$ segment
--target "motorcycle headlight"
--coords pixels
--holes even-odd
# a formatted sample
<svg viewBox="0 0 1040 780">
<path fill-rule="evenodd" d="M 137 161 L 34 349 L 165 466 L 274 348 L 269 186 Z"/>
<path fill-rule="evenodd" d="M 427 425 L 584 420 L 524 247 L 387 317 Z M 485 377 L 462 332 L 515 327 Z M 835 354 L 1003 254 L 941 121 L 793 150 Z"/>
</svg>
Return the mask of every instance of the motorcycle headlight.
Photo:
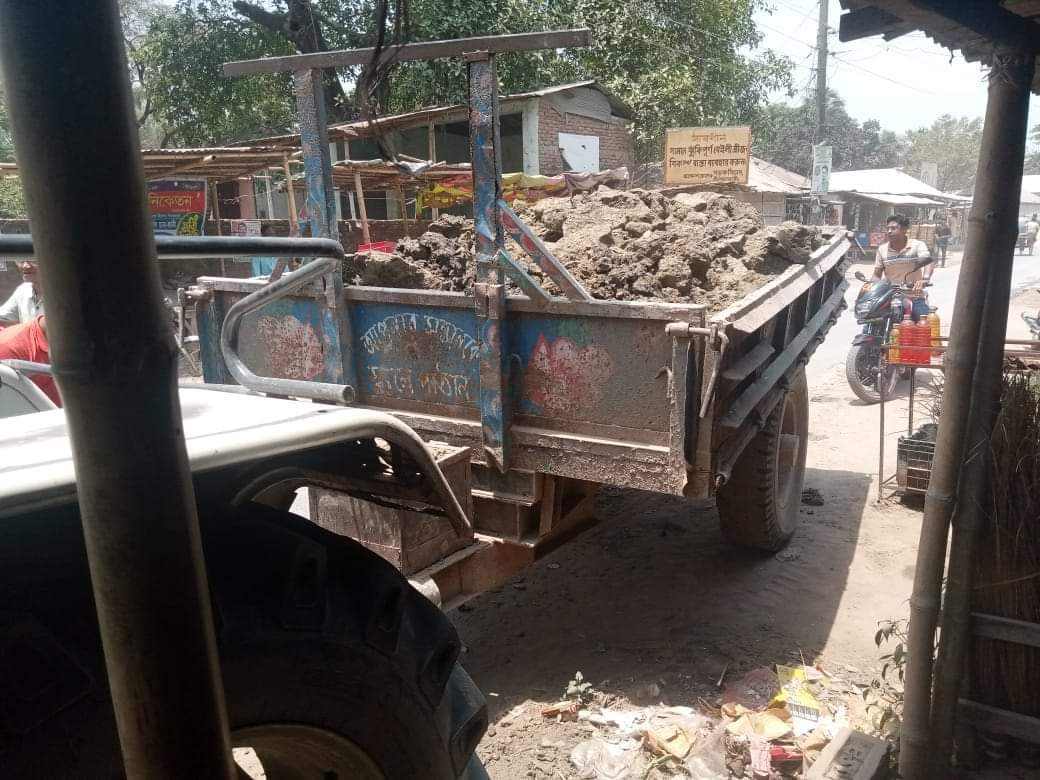
<svg viewBox="0 0 1040 780">
<path fill-rule="evenodd" d="M 864 301 L 856 303 L 855 308 L 855 313 L 858 315 L 864 315 L 869 313 L 871 309 L 871 302 L 867 301 Z"/>
</svg>

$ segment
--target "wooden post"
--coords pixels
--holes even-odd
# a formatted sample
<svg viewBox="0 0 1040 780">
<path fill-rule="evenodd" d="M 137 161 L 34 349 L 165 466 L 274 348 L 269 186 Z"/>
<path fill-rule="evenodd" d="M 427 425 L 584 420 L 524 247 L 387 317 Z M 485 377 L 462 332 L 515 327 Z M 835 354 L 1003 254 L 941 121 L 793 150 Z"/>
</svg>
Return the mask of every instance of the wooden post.
<svg viewBox="0 0 1040 780">
<path fill-rule="evenodd" d="M 216 182 L 210 182 L 211 195 L 213 203 L 212 209 L 217 230 L 217 236 L 222 235 L 221 215 L 220 211 L 218 190 Z M 226 277 L 227 275 L 226 270 L 225 257 L 219 259 L 221 276 Z"/>
<path fill-rule="evenodd" d="M 289 158 L 287 155 L 284 159 L 284 170 L 286 178 L 290 228 L 290 234 L 293 236 L 299 236 L 298 214 L 290 165 Z"/>
<path fill-rule="evenodd" d="M 932 665 L 949 526 L 955 507 L 960 506 L 965 525 L 956 534 L 973 538 L 970 516 L 963 513 L 967 505 L 981 499 L 978 469 L 966 469 L 965 479 L 960 479 L 968 444 L 976 448 L 984 437 L 988 449 L 989 413 L 1001 365 L 995 356 L 1002 353 L 1016 230 L 1017 199 L 1008 195 L 1019 191 L 1023 166 L 1030 84 L 1034 68 L 1033 57 L 998 56 L 991 72 L 987 109 L 968 236 L 959 278 L 946 362 L 943 403 L 931 476 L 925 503 L 911 603 L 903 726 L 901 735 L 900 774 L 909 780 L 926 777 L 930 763 L 948 765 L 950 741 L 946 735 L 956 708 L 957 679 L 963 668 L 963 648 L 969 637 L 961 636 L 960 647 L 948 648 L 947 630 L 960 634 L 960 626 L 944 626 L 944 680 L 932 707 Z M 949 568 L 961 582 L 953 592 L 956 599 L 968 599 L 969 593 L 956 594 L 970 574 L 970 550 L 961 539 Z M 929 726 L 932 710 L 936 715 L 936 727 L 930 740 Z M 940 712 L 940 700 L 949 713 Z"/>
<path fill-rule="evenodd" d="M 428 145 L 428 158 L 432 164 L 437 161 L 436 156 L 436 151 L 435 128 L 434 123 L 430 122 L 427 127 Z M 431 208 L 431 215 L 433 219 L 439 218 L 439 209 L 435 208 Z M 415 217 L 419 218 L 418 211 Z"/>
<path fill-rule="evenodd" d="M 363 243 L 371 243 L 367 214 L 364 197 L 364 192 L 360 172 L 355 169 L 354 176 L 354 181 L 357 200 L 362 227 Z"/>
<path fill-rule="evenodd" d="M 1035 54 L 997 55 L 990 77 L 989 104 L 998 103 L 1001 120 L 999 137 L 984 135 L 981 159 L 989 162 L 984 173 L 980 169 L 974 208 L 985 214 L 985 225 L 972 233 L 987 233 L 986 252 L 970 259 L 985 266 L 985 288 L 973 292 L 973 298 L 981 301 L 981 328 L 976 332 L 963 335 L 977 363 L 969 386 L 971 397 L 955 511 L 952 518 L 951 548 L 943 610 L 942 630 L 935 667 L 935 681 L 931 714 L 931 770 L 934 777 L 948 777 L 960 688 L 971 640 L 971 598 L 977 538 L 987 513 L 983 505 L 989 490 L 992 431 L 999 407 L 1018 211 L 1017 199 L 1007 195 L 1020 190 L 1027 136 L 1030 89 L 1035 69 Z M 987 140 L 995 140 L 999 149 L 995 156 L 986 158 Z M 964 256 L 980 248 L 973 240 Z M 961 311 L 960 287 L 955 310 Z M 982 176 L 991 177 L 983 188 Z M 1000 193 L 989 203 L 984 198 Z"/>
</svg>

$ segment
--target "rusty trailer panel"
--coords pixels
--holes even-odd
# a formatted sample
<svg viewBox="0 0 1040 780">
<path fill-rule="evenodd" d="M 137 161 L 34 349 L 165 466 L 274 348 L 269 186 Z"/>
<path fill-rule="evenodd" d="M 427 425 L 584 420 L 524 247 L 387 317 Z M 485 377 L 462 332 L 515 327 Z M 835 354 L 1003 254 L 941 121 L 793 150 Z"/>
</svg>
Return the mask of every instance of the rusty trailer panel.
<svg viewBox="0 0 1040 780">
<path fill-rule="evenodd" d="M 691 343 L 678 351 L 665 326 L 678 320 L 696 328 L 704 325 L 705 307 L 696 305 L 555 300 L 536 306 L 527 298 L 508 297 L 501 320 L 509 425 L 505 455 L 510 467 L 531 472 L 680 494 L 686 482 L 685 402 L 677 408 L 672 398 L 688 395 Z M 282 378 L 321 380 L 340 366 L 358 376 L 356 404 L 392 412 L 426 438 L 474 448 L 474 462 L 487 463 L 480 391 L 480 318 L 471 295 L 358 287 L 348 288 L 337 311 L 348 318 L 352 342 L 335 355 L 337 332 L 328 325 L 326 294 L 315 287 L 272 303 L 243 324 L 237 352 L 254 373 Z M 262 280 L 200 279 L 205 294 L 198 311 L 205 381 L 231 383 L 214 340 L 225 312 L 237 300 L 263 286 Z"/>
</svg>

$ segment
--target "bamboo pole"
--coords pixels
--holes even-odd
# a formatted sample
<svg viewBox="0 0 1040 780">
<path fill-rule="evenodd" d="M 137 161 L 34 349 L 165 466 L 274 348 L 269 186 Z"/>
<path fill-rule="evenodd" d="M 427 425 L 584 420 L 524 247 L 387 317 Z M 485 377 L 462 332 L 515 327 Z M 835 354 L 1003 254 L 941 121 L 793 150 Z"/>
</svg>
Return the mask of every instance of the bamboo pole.
<svg viewBox="0 0 1040 780">
<path fill-rule="evenodd" d="M 968 236 L 960 273 L 946 361 L 943 406 L 921 528 L 911 605 L 900 760 L 900 775 L 908 780 L 927 777 L 931 751 L 935 750 L 929 739 L 933 653 L 949 524 L 958 498 L 958 481 L 969 435 L 973 384 L 978 364 L 979 337 L 983 332 L 990 264 L 1004 265 L 1012 262 L 1017 202 L 1008 193 L 1017 193 L 1022 171 L 1029 89 L 1025 71 L 1032 74 L 1032 59 L 1013 68 L 995 67 L 990 77 L 988 101 Z M 986 328 L 986 337 L 992 339 L 994 328 Z M 977 489 L 979 485 L 972 482 L 966 489 Z M 992 347 L 1002 352 L 1000 342 Z"/>
<path fill-rule="evenodd" d="M 999 405 L 1016 235 L 1017 200 L 1006 195 L 1020 190 L 1028 126 L 1028 106 L 1035 62 L 1033 55 L 1007 55 L 994 70 L 1002 84 L 1001 114 L 1006 125 L 1001 150 L 1006 169 L 1000 184 L 1005 196 L 999 210 L 988 214 L 1001 229 L 994 238 L 987 255 L 986 291 L 976 296 L 983 298 L 982 325 L 978 335 L 976 370 L 971 384 L 972 396 L 965 451 L 952 524 L 951 548 L 943 610 L 942 630 L 935 667 L 935 681 L 931 720 L 931 776 L 946 777 L 949 771 L 960 686 L 971 641 L 971 599 L 976 541 L 987 511 L 985 505 L 989 487 L 991 456 L 991 436 Z"/>
<path fill-rule="evenodd" d="M 430 122 L 427 126 L 428 154 L 428 158 L 432 164 L 437 161 L 436 156 L 436 149 L 435 128 L 434 123 Z M 439 216 L 439 208 L 431 208 L 431 216 L 435 221 Z M 415 217 L 419 218 L 418 212 Z"/>
<path fill-rule="evenodd" d="M 295 236 L 299 236 L 299 230 L 298 215 L 290 164 L 289 157 L 286 155 L 283 162 L 287 185 L 290 229 L 290 235 Z"/>
<path fill-rule="evenodd" d="M 363 243 L 371 243 L 367 213 L 364 196 L 364 191 L 361 179 L 360 172 L 354 171 L 354 181 L 358 206 L 362 227 Z"/>
<path fill-rule="evenodd" d="M 147 213 L 143 173 L 117 2 L 0 1 L 0 61 L 16 151 L 21 168 L 47 310 L 46 326 L 54 372 L 63 398 L 76 475 L 77 498 L 114 715 L 128 780 L 236 777 L 214 633 L 213 618 L 177 387 L 177 350 L 163 305 L 154 239 Z"/>
</svg>

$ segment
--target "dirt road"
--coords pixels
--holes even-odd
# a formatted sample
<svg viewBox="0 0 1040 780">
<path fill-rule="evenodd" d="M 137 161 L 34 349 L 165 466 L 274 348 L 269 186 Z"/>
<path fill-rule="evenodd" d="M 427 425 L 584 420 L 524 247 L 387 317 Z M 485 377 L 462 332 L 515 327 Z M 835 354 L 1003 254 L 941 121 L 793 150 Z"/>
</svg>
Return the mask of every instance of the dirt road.
<svg viewBox="0 0 1040 780">
<path fill-rule="evenodd" d="M 468 649 L 463 663 L 489 697 L 492 726 L 479 750 L 493 779 L 575 776 L 567 755 L 592 727 L 581 723 L 556 723 L 540 717 L 541 706 L 557 701 L 577 670 L 607 695 L 693 706 L 718 697 L 717 681 L 725 668 L 728 680 L 756 667 L 806 658 L 868 681 L 879 654 L 872 641 L 879 620 L 906 616 L 921 518 L 919 507 L 892 500 L 876 504 L 878 409 L 855 400 L 844 379 L 844 354 L 857 327 L 848 311 L 810 364 L 810 437 L 805 485 L 817 489 L 826 503 L 817 507 L 803 506 L 801 527 L 785 551 L 766 557 L 736 551 L 721 542 L 715 509 L 657 495 L 617 490 L 604 491 L 597 506 L 604 522 L 578 540 L 568 544 L 504 587 L 475 599 L 452 616 Z M 957 255 L 939 275 L 932 300 L 950 313 L 959 259 Z M 894 469 L 895 442 L 906 419 L 905 396 L 890 406 L 887 473 Z M 1016 262 L 1016 287 L 1028 284 L 1040 274 L 1040 258 Z M 1012 313 L 1014 334 L 1019 332 L 1019 305 Z"/>
</svg>

